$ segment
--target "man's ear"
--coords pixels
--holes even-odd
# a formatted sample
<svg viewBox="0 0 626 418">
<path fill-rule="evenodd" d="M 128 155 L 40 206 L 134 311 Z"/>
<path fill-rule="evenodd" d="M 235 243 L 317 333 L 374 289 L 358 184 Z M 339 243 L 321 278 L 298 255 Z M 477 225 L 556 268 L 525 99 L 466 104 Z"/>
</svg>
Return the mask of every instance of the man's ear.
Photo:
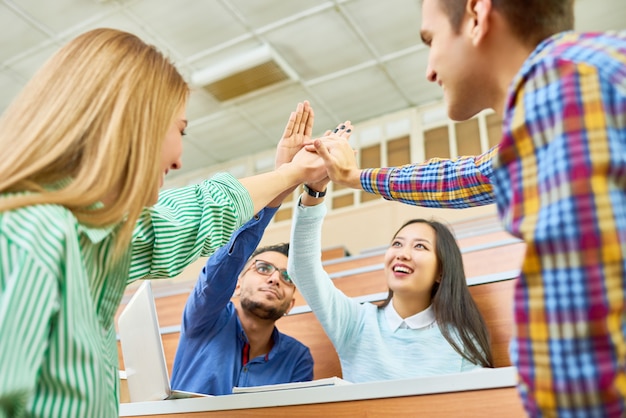
<svg viewBox="0 0 626 418">
<path fill-rule="evenodd" d="M 234 292 L 234 296 L 238 297 L 240 295 L 241 291 L 241 277 L 240 277 L 237 282 L 237 284 Z"/>
<path fill-rule="evenodd" d="M 492 11 L 492 4 L 491 0 L 468 0 L 466 6 L 466 11 L 470 17 L 471 33 L 472 42 L 474 46 L 478 45 L 484 38 L 490 29 L 489 25 L 490 23 L 489 19 Z"/>
</svg>

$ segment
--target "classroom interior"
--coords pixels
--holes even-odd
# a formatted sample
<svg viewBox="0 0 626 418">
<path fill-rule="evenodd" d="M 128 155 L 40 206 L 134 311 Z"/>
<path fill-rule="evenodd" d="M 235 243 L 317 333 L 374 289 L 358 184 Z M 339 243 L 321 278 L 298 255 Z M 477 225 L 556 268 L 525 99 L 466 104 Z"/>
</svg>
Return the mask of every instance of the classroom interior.
<svg viewBox="0 0 626 418">
<path fill-rule="evenodd" d="M 0 107 L 2 111 L 41 64 L 62 44 L 84 30 L 105 26 L 131 31 L 166 52 L 189 81 L 192 90 L 188 107 L 189 129 L 184 141 L 183 168 L 167 176 L 165 188 L 191 185 L 224 170 L 239 178 L 272 170 L 275 146 L 291 111 L 299 101 L 309 100 L 315 111 L 314 137 L 348 118 L 356 127 L 350 142 L 357 151 L 360 168 L 395 166 L 432 158 L 481 154 L 500 141 L 500 119 L 488 110 L 463 123 L 449 121 L 439 86 L 425 81 L 427 50 L 420 40 L 420 0 L 213 0 L 209 1 L 125 0 L 1 0 L 0 5 Z M 378 302 L 386 296 L 386 286 L 382 277 L 382 254 L 393 232 L 409 218 L 432 217 L 450 224 L 461 246 L 470 290 L 490 328 L 497 369 L 483 377 L 443 376 L 430 379 L 353 387 L 299 389 L 300 393 L 228 395 L 219 399 L 168 401 L 131 405 L 123 392 L 122 416 L 349 416 L 409 416 L 418 409 L 426 416 L 503 416 L 524 416 L 515 389 L 515 375 L 506 351 L 512 330 L 512 292 L 524 252 L 524 244 L 501 229 L 494 205 L 458 210 L 421 208 L 383 200 L 371 194 L 330 185 L 326 200 L 329 209 L 322 232 L 323 262 L 338 288 L 363 302 Z M 181 312 L 205 259 L 200 259 L 175 278 L 153 282 L 165 354 L 170 373 L 180 330 Z M 281 330 L 310 346 L 315 360 L 315 379 L 342 375 L 334 349 L 302 297 L 296 293 L 296 307 L 276 324 Z M 626 3 L 622 0 L 575 0 L 577 31 L 624 30 L 626 20 Z M 301 189 L 297 190 L 285 201 L 267 229 L 261 245 L 289 241 L 292 212 Z M 118 314 L 138 287 L 135 283 L 128 288 Z"/>
</svg>

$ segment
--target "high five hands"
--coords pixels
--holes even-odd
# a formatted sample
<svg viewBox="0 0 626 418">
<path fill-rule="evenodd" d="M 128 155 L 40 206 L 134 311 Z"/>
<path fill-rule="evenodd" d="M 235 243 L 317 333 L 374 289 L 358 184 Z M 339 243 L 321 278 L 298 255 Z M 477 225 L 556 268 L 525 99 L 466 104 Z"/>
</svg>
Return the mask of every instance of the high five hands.
<svg viewBox="0 0 626 418">
<path fill-rule="evenodd" d="M 330 180 L 349 186 L 354 182 L 357 188 L 360 184 L 360 171 L 353 151 L 348 142 L 353 130 L 350 120 L 341 123 L 333 130 L 328 130 L 320 138 L 312 139 L 312 134 L 314 122 L 314 112 L 308 101 L 298 103 L 295 111 L 291 113 L 277 147 L 275 161 L 275 169 L 289 162 L 300 167 L 303 173 L 303 181 L 309 186 L 322 190 Z"/>
<path fill-rule="evenodd" d="M 327 175 L 329 179 L 338 184 L 357 189 L 360 188 L 360 175 L 361 171 L 358 167 L 356 156 L 356 151 L 352 149 L 348 141 L 353 130 L 350 121 L 346 121 L 338 126 L 333 132 L 327 131 L 323 137 L 317 138 L 310 143 L 305 144 L 305 149 L 320 156 L 324 163 Z"/>
</svg>

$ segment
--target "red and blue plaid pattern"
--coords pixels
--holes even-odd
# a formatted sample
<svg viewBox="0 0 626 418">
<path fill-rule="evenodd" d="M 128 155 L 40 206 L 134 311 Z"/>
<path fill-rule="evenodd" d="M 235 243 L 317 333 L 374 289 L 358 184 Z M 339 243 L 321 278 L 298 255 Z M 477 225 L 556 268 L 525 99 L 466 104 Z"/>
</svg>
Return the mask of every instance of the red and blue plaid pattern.
<svg viewBox="0 0 626 418">
<path fill-rule="evenodd" d="M 515 294 L 516 335 L 511 345 L 511 355 L 520 375 L 520 390 L 526 409 L 532 416 L 597 417 L 625 416 L 626 410 L 626 31 L 619 34 L 577 34 L 570 32 L 554 37 L 541 44 L 526 62 L 512 85 L 505 111 L 503 136 L 498 157 L 494 161 L 494 185 L 498 208 L 506 229 L 527 242 L 527 252 Z"/>
<path fill-rule="evenodd" d="M 393 200 L 415 205 L 442 208 L 464 208 L 495 203 L 492 185 L 490 179 L 493 175 L 492 160 L 497 154 L 498 147 L 494 147 L 487 152 L 477 157 L 462 157 L 452 160 L 433 158 L 421 164 L 412 164 L 398 167 L 388 168 L 368 169 L 362 170 L 361 183 L 363 190 L 380 195 L 387 200 Z"/>
<path fill-rule="evenodd" d="M 515 295 L 516 335 L 511 344 L 511 358 L 520 375 L 520 390 L 526 410 L 533 416 L 588 417 L 626 417 L 626 32 L 601 34 L 579 34 L 568 32 L 554 37 L 541 44 L 526 62 L 511 86 L 504 116 L 503 139 L 499 146 L 478 157 L 461 157 L 454 160 L 434 159 L 401 167 L 363 170 L 361 177 L 362 188 L 387 199 L 428 207 L 461 208 L 493 203 L 496 195 L 499 213 L 506 229 L 527 242 L 527 252 Z"/>
</svg>

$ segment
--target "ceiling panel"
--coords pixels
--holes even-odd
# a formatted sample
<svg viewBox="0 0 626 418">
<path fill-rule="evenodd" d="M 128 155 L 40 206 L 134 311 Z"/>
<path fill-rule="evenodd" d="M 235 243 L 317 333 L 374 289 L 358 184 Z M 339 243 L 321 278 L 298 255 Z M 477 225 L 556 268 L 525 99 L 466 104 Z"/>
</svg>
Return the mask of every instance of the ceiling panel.
<svg viewBox="0 0 626 418">
<path fill-rule="evenodd" d="M 16 13 L 15 8 L 10 8 L 0 2 L 0 28 L 2 28 L 0 39 L 0 62 L 8 61 L 10 62 L 15 60 L 29 50 L 36 48 L 38 44 L 46 41 L 46 34 L 40 30 L 33 28 L 31 24 L 23 19 L 21 15 Z"/>
<path fill-rule="evenodd" d="M 267 26 L 273 25 L 282 20 L 286 20 L 291 19 L 295 16 L 313 13 L 321 8 L 333 7 L 333 3 L 329 1 L 311 0 L 299 0 L 295 1 L 275 0 L 268 0 L 264 1 L 254 0 L 230 0 L 228 3 L 232 5 L 232 9 L 237 12 L 248 23 L 250 28 L 257 30 Z"/>
<path fill-rule="evenodd" d="M 184 57 L 188 57 L 201 51 L 245 34 L 246 30 L 238 20 L 218 1 L 177 0 L 173 1 L 153 1 L 146 0 L 133 4 L 130 8 L 135 14 L 158 32 L 158 36 L 170 45 Z M 159 7 L 154 7 L 157 2 Z"/>
<path fill-rule="evenodd" d="M 369 67 L 346 76 L 316 85 L 315 89 L 319 94 L 332 108 L 334 113 L 340 115 L 342 120 L 348 119 L 354 122 L 374 117 L 408 107 L 408 103 L 398 91 L 386 75 L 377 67 Z"/>
<path fill-rule="evenodd" d="M 426 76 L 426 67 L 428 48 L 418 48 L 414 52 L 388 61 L 385 65 L 394 80 L 412 104 L 417 105 L 443 99 L 443 91 L 437 84 L 427 81 Z"/>
<path fill-rule="evenodd" d="M 20 0 L 13 2 L 17 8 L 22 9 L 28 16 L 32 16 L 34 21 L 49 29 L 55 33 L 62 33 L 68 28 L 82 25 L 85 21 L 96 20 L 101 16 L 110 13 L 118 8 L 115 2 L 103 2 L 93 0 L 89 1 L 63 0 L 46 1 L 38 0 Z"/>
<path fill-rule="evenodd" d="M 313 79 L 360 64 L 373 58 L 366 47 L 348 25 L 345 19 L 334 9 L 330 9 L 293 22 L 273 30 L 264 35 L 297 73 L 304 79 Z"/>
<path fill-rule="evenodd" d="M 582 31 L 622 30 L 626 29 L 626 1 L 620 0 L 577 0 L 575 3 L 576 29 Z"/>
<path fill-rule="evenodd" d="M 0 110 L 4 110 L 23 85 L 50 55 L 67 40 L 88 29 L 105 26 L 127 30 L 154 44 L 173 60 L 188 81 L 196 71 L 210 69 L 241 56 L 263 45 L 268 45 L 274 59 L 287 68 L 293 79 L 222 103 L 198 86 L 193 85 L 187 112 L 190 125 L 184 147 L 183 168 L 169 176 L 193 176 L 192 171 L 260 151 L 273 149 L 296 102 L 308 99 L 314 107 L 316 118 L 314 133 L 318 135 L 347 118 L 356 123 L 393 111 L 441 100 L 442 93 L 438 86 L 425 80 L 427 52 L 419 40 L 420 17 L 420 0 L 98 0 L 0 0 Z M 576 0 L 577 28 L 584 30 L 626 29 L 626 0 Z"/>
<path fill-rule="evenodd" d="M 9 105 L 13 97 L 19 93 L 21 86 L 17 84 L 14 78 L 8 76 L 6 70 L 0 74 L 0 106 L 4 109 Z"/>
<path fill-rule="evenodd" d="M 245 118 L 233 111 L 221 112 L 219 118 L 213 118 L 199 125 L 194 125 L 189 128 L 189 132 L 195 145 L 202 150 L 207 150 L 212 154 L 219 156 L 219 162 L 223 162 L 243 155 L 255 153 L 261 150 L 267 149 L 269 145 L 264 141 L 258 139 L 265 136 L 252 123 L 248 122 Z"/>
<path fill-rule="evenodd" d="M 385 1 L 375 0 L 358 0 L 345 3 L 344 7 L 350 19 L 355 22 L 358 29 L 362 31 L 366 39 L 374 48 L 378 55 L 385 55 L 409 48 L 420 42 L 420 26 L 421 14 L 419 1 L 411 0 L 389 0 Z"/>
<path fill-rule="evenodd" d="M 100 15 L 96 18 L 86 21 L 81 25 L 70 28 L 62 34 L 64 44 L 80 34 L 93 29 L 105 27 L 117 29 L 130 32 L 136 35 L 146 42 L 158 45 L 165 53 L 167 50 L 163 45 L 159 45 L 159 43 L 149 28 L 142 24 L 141 20 L 133 18 L 133 15 L 129 13 L 126 9 L 116 8 L 110 13 L 104 15 Z"/>
<path fill-rule="evenodd" d="M 56 44 L 50 44 L 34 50 L 23 58 L 7 64 L 7 66 L 13 70 L 21 85 L 25 85 L 28 80 L 38 71 L 41 66 L 60 46 Z"/>
<path fill-rule="evenodd" d="M 183 143 L 182 170 L 176 171 L 169 171 L 167 178 L 168 180 L 172 178 L 174 174 L 179 175 L 182 173 L 192 172 L 206 168 L 219 163 L 217 157 L 204 149 L 200 149 L 195 143 L 195 141 L 187 139 L 187 136 Z"/>
</svg>

